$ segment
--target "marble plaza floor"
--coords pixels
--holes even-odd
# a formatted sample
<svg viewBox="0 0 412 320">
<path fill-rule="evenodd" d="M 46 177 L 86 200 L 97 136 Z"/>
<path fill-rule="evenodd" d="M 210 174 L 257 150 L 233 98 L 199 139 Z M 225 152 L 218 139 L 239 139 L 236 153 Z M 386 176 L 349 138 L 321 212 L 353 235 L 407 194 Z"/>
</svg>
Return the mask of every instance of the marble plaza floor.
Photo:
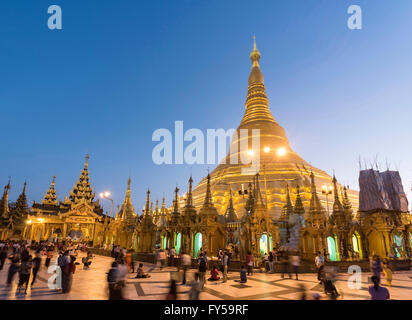
<svg viewBox="0 0 412 320">
<path fill-rule="evenodd" d="M 322 299 L 327 299 L 322 286 L 317 282 L 315 274 L 300 274 L 298 281 L 288 278 L 282 279 L 280 274 L 255 273 L 253 276 L 249 276 L 246 284 L 239 284 L 239 272 L 230 272 L 227 283 L 217 282 L 207 282 L 203 291 L 200 295 L 201 300 L 231 300 L 235 299 L 258 300 L 292 300 L 300 298 L 300 288 L 302 284 L 306 289 L 309 300 L 316 293 L 320 294 Z M 8 261 L 0 273 L 0 300 L 28 299 L 33 300 L 104 300 L 108 298 L 107 273 L 113 260 L 109 257 L 95 256 L 89 270 L 83 270 L 82 265 L 77 265 L 77 269 L 73 279 L 72 291 L 66 295 L 48 288 L 47 280 L 50 276 L 43 264 L 35 284 L 28 290 L 26 295 L 17 292 L 17 276 L 11 288 L 6 287 L 7 270 L 9 266 Z M 155 300 L 164 299 L 168 289 L 170 278 L 176 276 L 176 268 L 168 267 L 161 271 L 153 265 L 145 263 L 143 268 L 151 274 L 151 278 L 143 279 L 134 279 L 135 274 L 129 274 L 124 294 L 126 298 L 137 300 Z M 412 271 L 400 271 L 394 273 L 392 285 L 389 289 L 392 299 L 412 300 Z M 339 274 L 337 284 L 338 291 L 342 293 L 340 299 L 351 300 L 362 300 L 369 299 L 368 288 L 368 278 L 371 273 L 362 273 L 362 285 L 360 289 L 349 289 L 347 281 L 349 274 Z M 189 285 L 182 285 L 178 284 L 179 299 L 188 299 Z M 189 271 L 189 283 L 193 278 L 195 269 Z M 79 254 L 79 263 L 83 255 Z"/>
</svg>

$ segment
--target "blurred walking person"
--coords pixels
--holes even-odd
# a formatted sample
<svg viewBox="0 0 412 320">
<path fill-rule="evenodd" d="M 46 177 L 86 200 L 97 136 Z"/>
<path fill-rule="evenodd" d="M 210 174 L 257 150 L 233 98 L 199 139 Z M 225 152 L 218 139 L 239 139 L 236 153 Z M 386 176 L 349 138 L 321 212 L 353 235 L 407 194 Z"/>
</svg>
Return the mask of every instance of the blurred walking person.
<svg viewBox="0 0 412 320">
<path fill-rule="evenodd" d="M 248 251 L 246 258 L 247 271 L 247 275 L 253 275 L 253 268 L 254 262 L 254 258 L 250 251 Z"/>
<path fill-rule="evenodd" d="M 187 253 L 183 253 L 181 258 L 181 262 L 183 270 L 183 279 L 182 284 L 185 285 L 187 280 L 187 270 L 190 268 L 191 264 L 191 258 Z"/>
<path fill-rule="evenodd" d="M 170 255 L 170 266 L 174 266 L 175 265 L 175 261 L 176 251 L 174 247 L 172 247 L 169 253 Z"/>
<path fill-rule="evenodd" d="M 392 271 L 390 267 L 389 263 L 387 259 L 384 259 L 382 265 L 383 272 L 385 276 L 386 281 L 388 286 L 391 286 L 392 278 Z"/>
<path fill-rule="evenodd" d="M 199 272 L 200 282 L 202 282 L 202 289 L 206 279 L 206 272 L 207 270 L 206 261 L 203 255 L 203 253 L 201 253 L 199 259 L 199 265 L 198 270 Z"/>
<path fill-rule="evenodd" d="M 296 278 L 297 281 L 298 279 L 298 272 L 300 264 L 300 257 L 298 253 L 299 252 L 295 252 L 290 258 L 290 262 L 292 266 L 293 272 L 295 274 Z"/>
<path fill-rule="evenodd" d="M 45 266 L 48 268 L 50 264 L 50 262 L 53 257 L 53 252 L 51 248 L 52 247 L 48 247 L 46 254 Z"/>
<path fill-rule="evenodd" d="M 272 250 L 271 252 L 269 252 L 268 260 L 269 268 L 270 273 L 273 274 L 274 272 L 274 258 Z"/>
<path fill-rule="evenodd" d="M 36 251 L 35 256 L 35 257 L 33 260 L 32 278 L 31 286 L 33 286 L 35 282 L 38 271 L 39 272 L 41 265 L 41 255 L 39 251 Z"/>
<path fill-rule="evenodd" d="M 199 271 L 199 273 L 195 273 L 195 278 L 191 285 L 191 288 L 189 292 L 189 300 L 199 300 L 200 293 L 202 292 L 204 284 L 204 281 L 202 281 L 202 277 L 200 273 Z"/>
<path fill-rule="evenodd" d="M 317 278 L 320 284 L 322 284 L 323 277 L 323 273 L 324 265 L 325 261 L 320 251 L 318 251 L 318 254 L 315 259 L 315 265 L 317 269 Z"/>
<path fill-rule="evenodd" d="M 118 279 L 119 275 L 118 264 L 115 260 L 112 264 L 111 268 L 108 273 L 107 282 L 108 280 L 109 294 L 109 300 L 123 300 L 122 290 L 123 288 L 121 284 L 119 283 Z"/>
<path fill-rule="evenodd" d="M 61 281 L 62 293 L 65 293 L 65 287 L 67 288 L 68 283 L 70 274 L 69 275 L 70 271 L 68 264 L 69 266 L 70 260 L 69 255 L 69 251 L 66 250 L 61 258 L 60 257 L 59 265 L 61 269 Z"/>
<path fill-rule="evenodd" d="M 15 274 L 18 272 L 20 267 L 19 262 L 20 261 L 19 256 L 18 254 L 14 254 L 9 258 L 11 261 L 11 263 L 8 270 L 7 282 L 7 286 L 10 287 L 14 278 Z"/>
<path fill-rule="evenodd" d="M 19 294 L 22 287 L 25 286 L 24 295 L 25 293 L 26 295 L 28 286 L 31 273 L 32 265 L 32 255 L 27 255 L 29 256 L 25 256 L 21 263 L 19 270 L 19 275 L 18 292 Z"/>
<path fill-rule="evenodd" d="M 3 269 L 5 261 L 7 257 L 8 249 L 7 251 L 7 246 L 3 245 L 0 250 L 0 272 Z"/>
<path fill-rule="evenodd" d="M 376 276 L 380 281 L 381 275 L 382 270 L 381 263 L 379 256 L 375 254 L 373 257 L 373 259 L 371 262 L 371 266 L 370 264 L 371 271 L 373 274 L 373 276 Z"/>
<path fill-rule="evenodd" d="M 221 260 L 222 265 L 223 279 L 223 283 L 227 282 L 228 278 L 228 263 L 229 257 L 227 253 L 227 251 L 225 251 L 222 257 L 222 262 Z"/>
<path fill-rule="evenodd" d="M 73 274 L 75 273 L 76 267 L 75 263 L 76 257 L 72 255 L 71 257 L 70 255 L 70 262 L 65 265 L 64 270 L 63 272 L 64 276 L 62 283 L 62 292 L 65 293 L 69 293 L 71 289 L 73 278 Z"/>
<path fill-rule="evenodd" d="M 290 279 L 292 278 L 292 276 L 290 272 L 289 263 L 289 259 L 288 254 L 286 251 L 282 253 L 281 258 L 281 263 L 282 267 L 281 278 L 283 279 L 286 273 L 288 274 Z"/>
<path fill-rule="evenodd" d="M 168 293 L 166 297 L 166 300 L 177 300 L 177 289 L 176 280 L 171 280 L 170 284 L 170 288 Z"/>
</svg>

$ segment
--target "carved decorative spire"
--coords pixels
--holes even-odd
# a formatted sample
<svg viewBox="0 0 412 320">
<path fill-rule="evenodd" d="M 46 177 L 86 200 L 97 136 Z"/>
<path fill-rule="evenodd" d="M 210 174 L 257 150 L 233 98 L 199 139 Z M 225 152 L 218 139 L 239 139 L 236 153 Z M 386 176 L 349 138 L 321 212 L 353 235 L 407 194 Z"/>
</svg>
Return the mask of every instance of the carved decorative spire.
<svg viewBox="0 0 412 320">
<path fill-rule="evenodd" d="M 192 188 L 193 181 L 192 176 L 190 176 L 189 183 L 189 190 L 187 194 L 186 203 L 186 207 L 193 207 L 193 203 Z"/>
<path fill-rule="evenodd" d="M 343 189 L 343 207 L 345 211 L 345 212 L 349 212 L 351 213 L 353 212 L 351 203 L 348 196 L 347 191 L 346 185 Z"/>
<path fill-rule="evenodd" d="M 22 192 L 17 199 L 15 207 L 10 211 L 9 216 L 9 227 L 22 224 L 27 216 L 30 212 L 30 210 L 27 203 L 26 191 L 26 187 L 27 183 L 25 181 L 24 186 Z"/>
<path fill-rule="evenodd" d="M 8 199 L 10 187 L 10 178 L 8 182 L 8 183 L 4 188 L 4 190 L 2 198 L 0 201 L 0 217 L 7 219 L 9 214 L 9 208 L 8 203 L 9 203 Z"/>
<path fill-rule="evenodd" d="M 210 207 L 214 206 L 213 205 L 211 193 L 210 180 L 210 174 L 208 174 L 207 177 L 207 183 L 205 199 L 203 207 L 205 208 Z"/>
<path fill-rule="evenodd" d="M 149 187 L 147 191 L 146 202 L 144 214 L 146 215 L 150 215 L 150 192 Z"/>
<path fill-rule="evenodd" d="M 245 208 L 248 213 L 252 213 L 254 208 L 255 199 L 254 198 L 252 187 L 252 183 L 250 182 L 249 181 L 248 190 L 248 199 L 246 203 Z"/>
<path fill-rule="evenodd" d="M 300 194 L 299 184 L 298 186 L 297 184 L 297 192 L 295 204 L 294 211 L 295 214 L 299 214 L 304 215 L 305 211 L 304 208 Z"/>
<path fill-rule="evenodd" d="M 262 196 L 260 188 L 259 179 L 259 173 L 256 173 L 255 178 L 255 195 L 256 201 L 255 203 L 256 205 L 265 206 Z"/>
<path fill-rule="evenodd" d="M 69 197 L 71 201 L 71 202 L 76 203 L 80 201 L 80 200 L 84 200 L 89 203 L 93 202 L 95 195 L 95 193 L 93 193 L 93 189 L 90 184 L 89 179 L 88 164 L 89 156 L 87 153 L 86 158 L 86 160 L 84 165 L 84 169 L 82 170 L 79 178 L 77 181 L 76 185 L 74 185 L 73 189 L 70 193 Z"/>
<path fill-rule="evenodd" d="M 324 209 L 322 206 L 319 198 L 317 194 L 316 186 L 313 172 L 312 171 L 310 175 L 311 179 L 311 191 L 312 195 L 311 197 L 309 213 L 312 215 L 314 215 L 320 212 L 324 213 Z"/>
<path fill-rule="evenodd" d="M 44 198 L 43 198 L 41 203 L 43 204 L 56 205 L 58 204 L 57 196 L 55 186 L 55 177 L 54 175 L 50 186 L 50 187 L 46 192 Z"/>
<path fill-rule="evenodd" d="M 226 210 L 225 216 L 226 218 L 226 222 L 235 222 L 238 220 L 237 217 L 233 204 L 232 191 L 231 187 L 230 189 L 229 187 L 229 192 L 230 194 L 228 206 Z"/>
<path fill-rule="evenodd" d="M 128 184 L 125 198 L 120 210 L 120 213 L 122 220 L 127 221 L 127 223 L 132 224 L 134 223 L 137 216 L 134 209 L 131 199 L 131 179 L 129 176 L 128 180 Z"/>
<path fill-rule="evenodd" d="M 154 213 L 156 217 L 159 213 L 159 202 L 157 198 L 156 200 L 155 209 Z"/>
<path fill-rule="evenodd" d="M 178 197 L 179 187 L 178 189 L 177 185 L 174 191 L 175 193 L 175 197 L 173 201 L 173 213 L 178 214 L 179 214 L 179 195 Z"/>
<path fill-rule="evenodd" d="M 332 183 L 333 181 L 334 197 L 333 212 L 341 212 L 343 211 L 343 207 L 340 201 L 338 191 L 337 185 L 337 181 L 335 175 L 333 177 Z"/>
<path fill-rule="evenodd" d="M 289 187 L 288 188 L 288 183 L 286 183 L 286 204 L 284 205 L 280 219 L 282 221 L 288 222 L 290 217 L 293 215 L 293 206 L 291 201 Z"/>
<path fill-rule="evenodd" d="M 166 209 L 167 210 L 165 206 L 165 198 L 163 195 L 162 201 L 161 212 L 162 214 L 165 210 Z"/>
</svg>

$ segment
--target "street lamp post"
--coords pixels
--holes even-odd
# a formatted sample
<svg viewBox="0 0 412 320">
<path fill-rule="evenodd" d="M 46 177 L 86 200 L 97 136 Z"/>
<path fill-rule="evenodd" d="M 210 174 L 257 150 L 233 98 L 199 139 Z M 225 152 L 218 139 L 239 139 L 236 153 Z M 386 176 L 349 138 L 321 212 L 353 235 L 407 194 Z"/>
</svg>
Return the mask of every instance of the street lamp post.
<svg viewBox="0 0 412 320">
<path fill-rule="evenodd" d="M 108 199 L 107 200 L 111 201 L 111 208 L 110 215 L 113 219 L 114 218 L 113 215 L 113 201 L 110 197 L 111 193 L 107 191 L 103 193 L 100 193 L 100 197 L 104 199 Z"/>
<path fill-rule="evenodd" d="M 114 202 L 113 204 L 113 199 L 110 198 L 111 193 L 107 191 L 103 193 L 100 193 L 100 197 L 103 199 L 107 199 L 107 200 L 111 201 L 111 206 L 110 217 L 114 218 L 113 215 L 113 208 Z M 105 242 L 106 240 L 106 235 L 104 240 Z M 108 230 L 104 231 L 107 232 L 107 231 Z"/>
<path fill-rule="evenodd" d="M 332 186 L 328 186 L 324 185 L 322 187 L 322 194 L 326 195 L 327 209 L 327 213 L 329 217 L 329 211 L 328 198 L 328 194 L 329 196 L 332 192 Z"/>
</svg>

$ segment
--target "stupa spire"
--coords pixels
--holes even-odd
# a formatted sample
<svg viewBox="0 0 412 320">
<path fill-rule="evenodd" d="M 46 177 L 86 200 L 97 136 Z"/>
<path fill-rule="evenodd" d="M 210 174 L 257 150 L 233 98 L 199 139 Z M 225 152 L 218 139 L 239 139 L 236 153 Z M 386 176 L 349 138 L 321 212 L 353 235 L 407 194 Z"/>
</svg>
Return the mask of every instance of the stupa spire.
<svg viewBox="0 0 412 320">
<path fill-rule="evenodd" d="M 213 206 L 212 198 L 211 194 L 210 179 L 210 175 L 208 172 L 207 179 L 207 183 L 205 199 L 203 207 L 209 207 Z"/>
<path fill-rule="evenodd" d="M 299 214 L 304 215 L 305 211 L 304 208 L 300 194 L 300 189 L 298 184 L 297 187 L 296 194 L 297 192 L 295 204 L 294 211 L 295 214 Z"/>
<path fill-rule="evenodd" d="M 343 191 L 343 207 L 346 212 L 348 212 L 352 213 L 352 206 L 347 193 L 347 189 L 346 186 L 344 186 Z"/>
<path fill-rule="evenodd" d="M 190 176 L 189 183 L 189 189 L 187 194 L 186 203 L 186 207 L 193 207 L 193 203 L 192 188 L 193 181 L 192 176 Z"/>
<path fill-rule="evenodd" d="M 249 182 L 248 189 L 248 198 L 246 203 L 245 208 L 248 213 L 252 213 L 254 208 L 254 205 L 255 201 L 252 188 L 252 184 L 253 183 Z"/>
<path fill-rule="evenodd" d="M 135 217 L 136 219 L 136 215 L 131 199 L 131 179 L 129 176 L 128 181 L 128 183 L 125 198 L 120 210 L 120 214 L 122 219 L 129 222 L 130 223 L 134 222 Z"/>
<path fill-rule="evenodd" d="M 179 213 L 179 197 L 178 195 L 179 189 L 176 185 L 175 191 L 174 189 L 175 196 L 173 202 L 173 212 L 175 213 Z"/>
<path fill-rule="evenodd" d="M 163 196 L 162 200 L 162 204 L 161 208 L 162 210 L 166 209 L 165 204 L 165 197 Z"/>
<path fill-rule="evenodd" d="M 9 216 L 9 225 L 17 225 L 21 224 L 30 212 L 30 210 L 27 203 L 26 190 L 27 183 L 25 181 L 24 186 L 22 192 L 19 196 L 16 202 L 16 204 L 12 211 L 10 211 Z"/>
<path fill-rule="evenodd" d="M 237 221 L 237 216 L 233 205 L 232 190 L 230 186 L 229 190 L 229 194 L 230 192 L 228 207 L 227 206 L 225 217 L 226 215 L 226 222 L 233 222 Z"/>
<path fill-rule="evenodd" d="M 3 218 L 7 218 L 7 217 L 9 213 L 8 199 L 10 187 L 10 180 L 9 178 L 8 184 L 4 187 L 4 191 L 2 199 L 0 201 L 0 216 Z"/>
<path fill-rule="evenodd" d="M 251 122 L 263 120 L 272 122 L 277 124 L 269 108 L 269 102 L 266 94 L 266 90 L 264 84 L 264 78 L 260 68 L 259 62 L 261 55 L 259 51 L 256 46 L 256 40 L 254 35 L 253 40 L 253 49 L 250 55 L 252 66 L 248 81 L 248 87 L 246 103 L 246 111 L 241 123 L 241 126 Z"/>
<path fill-rule="evenodd" d="M 146 215 L 150 215 L 150 192 L 149 187 L 147 191 L 146 202 L 144 214 Z"/>
<path fill-rule="evenodd" d="M 255 178 L 255 189 L 256 197 L 255 195 L 256 200 L 255 204 L 258 205 L 265 206 L 265 204 L 264 204 L 260 188 L 259 179 L 259 173 L 256 173 Z"/>
<path fill-rule="evenodd" d="M 286 203 L 284 206 L 282 211 L 283 211 L 281 216 L 280 219 L 282 221 L 288 222 L 290 217 L 293 215 L 293 206 L 291 200 L 289 187 L 287 182 L 286 184 Z"/>
<path fill-rule="evenodd" d="M 343 211 L 343 207 L 340 201 L 339 197 L 337 184 L 337 180 L 334 174 L 333 177 L 332 181 L 333 183 L 334 197 L 333 212 L 341 212 Z"/>
<path fill-rule="evenodd" d="M 156 199 L 155 210 L 155 211 L 156 216 L 159 212 L 159 203 L 158 199 Z"/>
<path fill-rule="evenodd" d="M 311 181 L 311 192 L 312 194 L 310 202 L 310 207 L 309 211 L 310 215 L 315 215 L 320 213 L 324 214 L 324 209 L 321 204 L 319 197 L 318 197 L 316 188 L 315 179 L 313 172 L 312 171 L 310 175 Z"/>
</svg>

